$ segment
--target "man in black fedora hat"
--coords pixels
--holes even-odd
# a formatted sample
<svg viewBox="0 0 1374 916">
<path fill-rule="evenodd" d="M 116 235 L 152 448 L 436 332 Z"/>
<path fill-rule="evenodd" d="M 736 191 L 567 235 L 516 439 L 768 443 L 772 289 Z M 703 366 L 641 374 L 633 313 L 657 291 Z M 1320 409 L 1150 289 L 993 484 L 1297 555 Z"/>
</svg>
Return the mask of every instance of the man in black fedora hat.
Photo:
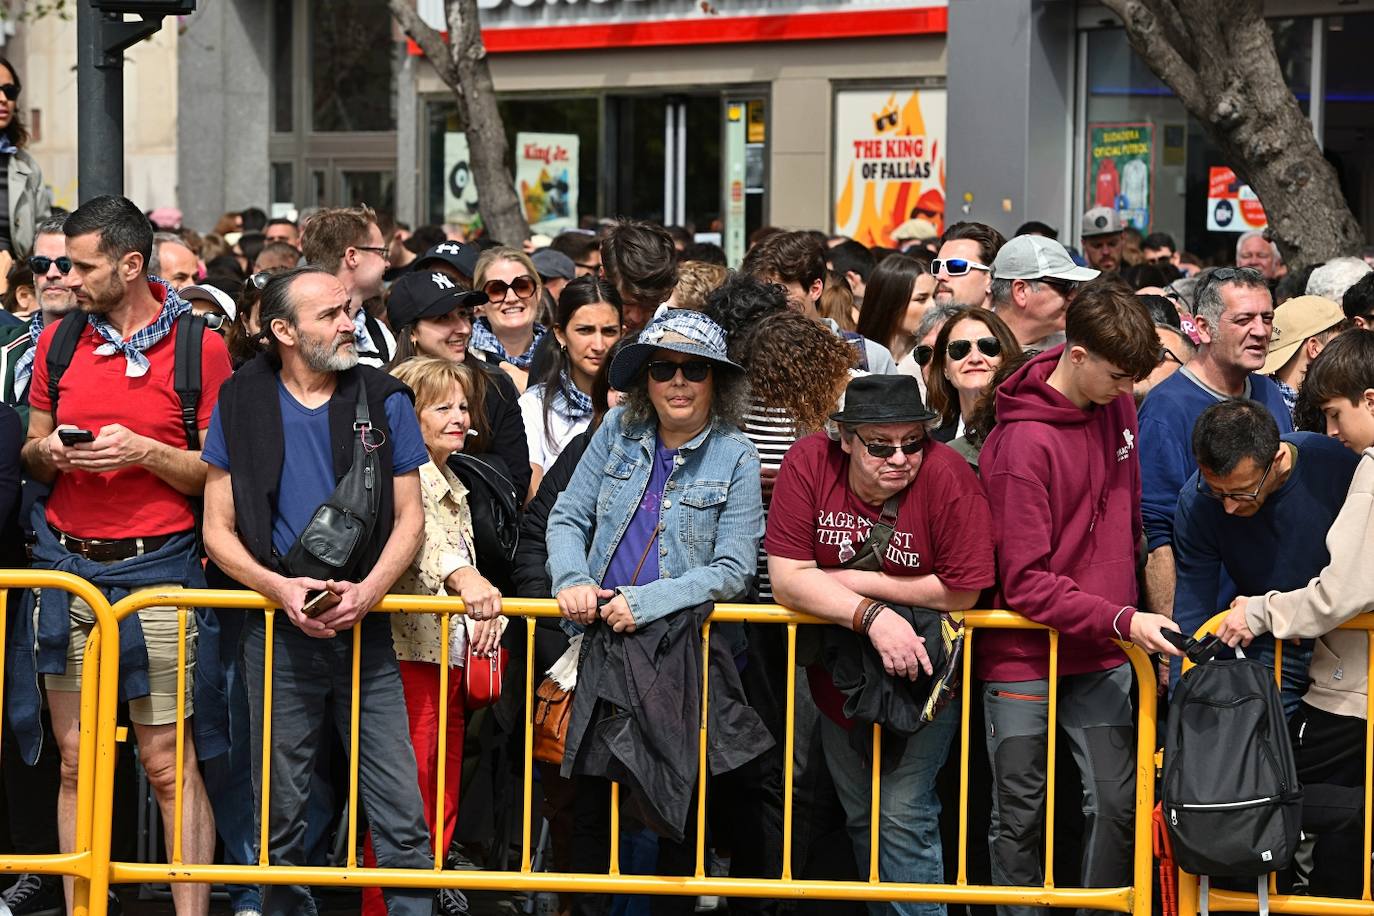
<svg viewBox="0 0 1374 916">
<path fill-rule="evenodd" d="M 929 437 L 927 428 L 936 415 L 924 405 L 916 379 L 903 375 L 871 375 L 850 381 L 843 410 L 831 416 L 840 429 L 837 440 L 821 432 L 798 441 L 787 453 L 775 485 L 765 541 L 774 591 L 780 603 L 858 632 L 876 652 L 888 677 L 913 680 L 932 674 L 932 654 L 913 628 L 908 605 L 948 612 L 972 608 L 981 590 L 994 582 L 992 527 L 987 502 L 977 478 L 955 451 Z M 883 832 L 878 865 L 882 880 L 939 884 L 944 878 L 934 779 L 946 757 L 959 717 L 947 710 L 909 737 L 896 756 L 885 751 L 880 799 Z M 825 758 L 844 808 L 860 869 L 867 868 L 871 791 L 869 762 L 851 743 L 850 735 L 865 732 L 844 714 L 845 698 L 828 668 L 818 664 L 807 669 L 813 695 L 822 714 L 820 725 Z M 942 913 L 938 906 L 893 903 L 892 913 Z"/>
</svg>

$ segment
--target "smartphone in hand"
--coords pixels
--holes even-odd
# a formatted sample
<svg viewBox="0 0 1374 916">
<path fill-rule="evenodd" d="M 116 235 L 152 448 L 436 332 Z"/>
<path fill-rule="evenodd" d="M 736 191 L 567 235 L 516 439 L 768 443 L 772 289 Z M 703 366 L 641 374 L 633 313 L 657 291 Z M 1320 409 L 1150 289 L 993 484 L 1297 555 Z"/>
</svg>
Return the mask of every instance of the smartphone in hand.
<svg viewBox="0 0 1374 916">
<path fill-rule="evenodd" d="M 58 430 L 58 436 L 63 445 L 69 447 L 79 443 L 89 443 L 94 441 L 95 435 L 91 430 L 81 429 L 64 428 Z"/>
<path fill-rule="evenodd" d="M 333 593 L 327 590 L 322 590 L 308 595 L 306 600 L 301 609 L 304 614 L 312 619 L 317 616 L 327 608 L 326 601 Z"/>
</svg>

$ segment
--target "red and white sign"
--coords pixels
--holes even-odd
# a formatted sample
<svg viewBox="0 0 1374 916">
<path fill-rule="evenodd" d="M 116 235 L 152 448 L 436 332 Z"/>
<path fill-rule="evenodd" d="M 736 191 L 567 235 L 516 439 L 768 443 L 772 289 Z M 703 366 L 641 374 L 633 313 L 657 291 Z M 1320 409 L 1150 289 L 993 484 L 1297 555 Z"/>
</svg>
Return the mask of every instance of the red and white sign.
<svg viewBox="0 0 1374 916">
<path fill-rule="evenodd" d="M 1209 169 L 1209 184 L 1207 208 L 1207 231 L 1228 232 L 1242 232 L 1266 228 L 1267 218 L 1256 194 L 1247 184 L 1242 183 L 1230 167 L 1214 166 Z"/>
</svg>

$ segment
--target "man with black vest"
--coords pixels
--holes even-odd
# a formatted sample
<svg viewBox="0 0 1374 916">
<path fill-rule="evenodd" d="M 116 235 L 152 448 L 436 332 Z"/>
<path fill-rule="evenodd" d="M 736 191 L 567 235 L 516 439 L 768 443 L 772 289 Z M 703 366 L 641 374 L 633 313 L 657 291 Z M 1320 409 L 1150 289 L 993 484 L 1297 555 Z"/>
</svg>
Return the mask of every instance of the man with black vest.
<svg viewBox="0 0 1374 916">
<path fill-rule="evenodd" d="M 206 473 L 198 455 L 220 385 L 232 372 L 226 347 L 167 283 L 146 274 L 154 237 L 150 222 L 129 199 L 102 195 L 84 203 L 64 222 L 66 271 L 62 279 L 80 309 L 45 327 L 34 351 L 28 432 L 21 458 L 31 479 L 52 485 L 51 494 L 33 508 L 34 566 L 70 572 L 91 581 L 113 600 L 143 588 L 204 587 L 192 500 L 202 492 Z M 74 850 L 83 654 L 96 620 L 87 602 L 59 590 L 43 589 L 35 609 L 31 592 L 14 620 L 13 646 L 32 646 L 33 652 L 12 652 L 7 670 L 6 711 L 26 762 L 32 763 L 41 751 L 39 674 L 42 680 L 63 765 L 57 816 L 62 851 Z M 119 627 L 121 699 L 127 699 L 140 753 L 170 838 L 177 787 L 178 610 L 172 606 L 145 609 Z M 187 615 L 185 716 L 196 728 L 187 737 L 182 784 L 182 861 L 208 864 L 214 852 L 214 822 L 197 761 L 224 752 L 223 703 L 214 701 L 219 688 L 217 626 L 211 614 Z M 178 914 L 203 914 L 208 910 L 209 885 L 176 883 L 171 893 Z M 181 398 L 191 366 L 198 373 L 199 397 L 189 402 Z M 192 345 L 201 348 L 198 360 L 186 353 Z"/>
<path fill-rule="evenodd" d="M 305 800 L 328 713 L 348 741 L 354 626 L 360 626 L 358 761 L 362 800 L 380 867 L 432 868 L 432 860 L 389 621 L 380 615 L 364 619 L 416 555 L 424 521 L 418 470 L 428 459 L 408 389 L 390 376 L 359 364 L 348 293 L 340 282 L 320 267 L 301 267 L 274 276 L 263 291 L 260 318 L 269 348 L 225 384 L 206 440 L 205 543 L 211 558 L 233 579 L 269 597 L 286 615 L 272 627 L 272 736 L 271 761 L 268 856 L 272 864 L 305 865 Z M 341 499 L 356 478 L 349 470 L 359 460 L 367 462 L 367 486 L 380 482 L 362 542 L 348 556 L 337 579 L 301 575 L 300 535 L 319 531 L 318 509 Z M 256 612 L 246 621 L 242 648 L 252 721 L 254 793 L 261 795 L 266 618 Z M 263 887 L 263 914 L 314 913 L 306 887 Z M 385 891 L 390 914 L 430 914 L 434 893 L 394 887 Z"/>
</svg>

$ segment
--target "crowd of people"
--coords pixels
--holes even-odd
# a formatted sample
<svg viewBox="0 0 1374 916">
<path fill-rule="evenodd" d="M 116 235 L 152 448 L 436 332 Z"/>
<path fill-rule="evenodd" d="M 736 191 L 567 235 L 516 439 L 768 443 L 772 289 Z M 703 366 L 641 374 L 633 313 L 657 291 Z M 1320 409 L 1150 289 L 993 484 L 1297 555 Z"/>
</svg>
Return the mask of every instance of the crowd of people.
<svg viewBox="0 0 1374 916">
<path fill-rule="evenodd" d="M 1138 238 L 1111 209 L 1086 212 L 1078 253 L 1037 222 L 1012 235 L 966 220 L 895 251 L 813 231 L 758 230 L 736 270 L 718 247 L 653 223 L 619 219 L 512 246 L 427 225 L 412 230 L 364 206 L 316 210 L 296 221 L 243 210 L 202 235 L 119 196 L 98 197 L 58 216 L 24 185 L 22 138 L 11 129 L 5 312 L 0 318 L 0 562 L 76 573 L 110 597 L 165 586 L 252 588 L 281 612 L 196 610 L 186 625 L 185 681 L 178 681 L 178 609 L 143 609 L 119 628 L 121 697 L 168 839 L 179 792 L 183 862 L 257 863 L 259 835 L 273 865 L 336 862 L 343 792 L 330 761 L 356 753 L 364 864 L 430 870 L 436 846 L 456 865 L 505 863 L 523 775 L 525 629 L 503 614 L 503 597 L 556 598 L 562 618 L 537 624 L 533 664 L 566 714 L 555 752 L 534 764 L 553 871 L 599 873 L 609 865 L 612 783 L 620 785 L 623 868 L 660 875 L 692 873 L 704 766 L 712 872 L 765 879 L 781 875 L 789 641 L 776 625 L 716 624 L 703 657 L 701 629 L 716 602 L 776 602 L 824 620 L 798 636 L 793 876 L 825 878 L 868 874 L 874 767 L 880 768 L 878 873 L 883 881 L 940 884 L 951 875 L 950 816 L 980 817 L 988 830 L 973 866 L 986 884 L 1040 886 L 1043 876 L 1050 655 L 1040 631 L 986 631 L 976 640 L 974 684 L 960 684 L 958 611 L 1002 606 L 1059 631 L 1057 724 L 1081 778 L 1080 885 L 1130 885 L 1136 785 L 1134 679 L 1121 642 L 1160 656 L 1162 687 L 1177 681 L 1179 652 L 1170 638 L 1229 608 L 1219 636 L 1272 662 L 1275 639 L 1301 641 L 1283 651 L 1283 694 L 1302 781 L 1353 789 L 1365 785 L 1366 642 L 1335 628 L 1374 605 L 1367 550 L 1374 532 L 1374 269 L 1354 257 L 1291 273 L 1263 234 L 1241 235 L 1233 265 L 1203 267 L 1163 233 Z M 75 847 L 82 663 L 95 616 L 81 598 L 48 589 L 9 593 L 2 777 L 14 850 L 41 854 Z M 1358 896 L 1367 867 L 1347 829 L 1319 833 L 1313 857 L 1283 881 L 1305 893 Z M 949 811 L 960 703 L 974 707 L 984 735 L 969 796 L 989 798 L 990 810 Z M 363 893 L 365 913 L 464 913 L 461 875 L 442 892 L 392 887 Z M 315 912 L 310 887 L 230 886 L 237 916 Z M 0 898 L 15 915 L 62 907 L 60 880 L 24 874 Z M 461 597 L 462 616 L 369 613 L 385 594 Z M 559 897 L 559 911 L 598 915 L 626 902 L 583 893 Z M 172 884 L 178 914 L 207 912 L 207 884 Z M 693 913 L 697 898 L 661 896 L 630 911 Z M 943 914 L 943 904 L 869 903 L 870 913 Z M 710 673 L 707 760 L 700 760 L 701 683 Z M 739 897 L 731 911 L 777 912 L 777 901 Z M 190 722 L 177 786 L 177 704 Z M 347 749 L 356 668 L 359 744 Z M 17 123 L 7 92 L 0 127 Z M 267 784 L 269 824 L 256 823 Z"/>
</svg>

